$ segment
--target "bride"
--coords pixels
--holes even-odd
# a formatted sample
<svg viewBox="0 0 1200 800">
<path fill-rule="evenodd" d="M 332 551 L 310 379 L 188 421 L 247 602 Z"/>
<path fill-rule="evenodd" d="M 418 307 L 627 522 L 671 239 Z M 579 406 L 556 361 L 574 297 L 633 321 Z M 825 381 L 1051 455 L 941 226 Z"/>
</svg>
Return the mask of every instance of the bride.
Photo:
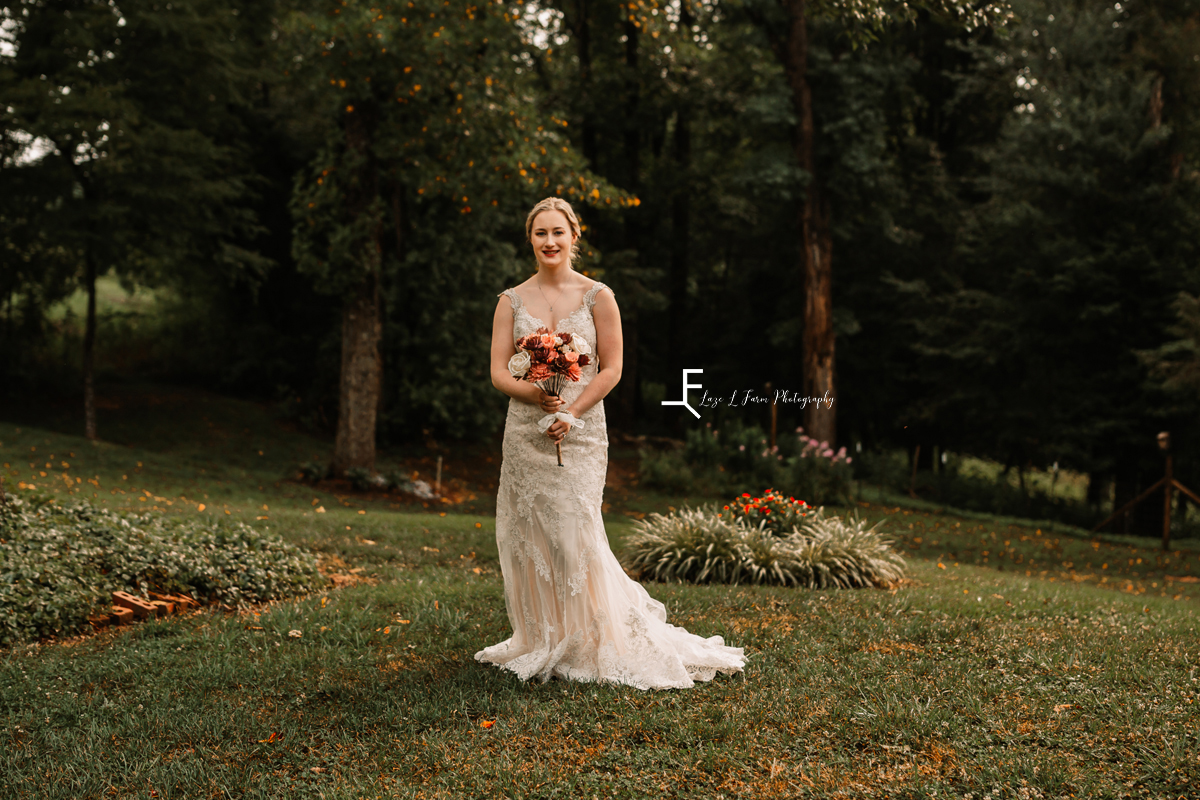
<svg viewBox="0 0 1200 800">
<path fill-rule="evenodd" d="M 503 459 L 497 501 L 496 533 L 505 588 L 506 608 L 514 635 L 475 654 L 477 661 L 499 665 L 526 681 L 531 678 L 620 683 L 643 689 L 682 688 L 713 679 L 717 671 L 732 674 L 744 668 L 743 648 L 725 646 L 722 636 L 703 638 L 666 622 L 666 607 L 626 574 L 609 547 L 601 515 L 608 443 L 602 399 L 616 386 L 622 370 L 622 333 L 618 307 L 611 289 L 572 270 L 581 226 L 569 203 L 552 196 L 536 204 L 527 217 L 526 229 L 539 269 L 531 279 L 501 294 L 495 313 L 491 351 L 491 375 L 494 386 L 510 396 L 503 443 Z M 567 382 L 558 398 L 515 376 L 522 374 L 514 341 L 543 327 L 555 333 L 570 332 L 576 352 L 590 356 L 577 382 Z M 558 464 L 555 445 L 561 445 L 563 467 Z"/>
</svg>

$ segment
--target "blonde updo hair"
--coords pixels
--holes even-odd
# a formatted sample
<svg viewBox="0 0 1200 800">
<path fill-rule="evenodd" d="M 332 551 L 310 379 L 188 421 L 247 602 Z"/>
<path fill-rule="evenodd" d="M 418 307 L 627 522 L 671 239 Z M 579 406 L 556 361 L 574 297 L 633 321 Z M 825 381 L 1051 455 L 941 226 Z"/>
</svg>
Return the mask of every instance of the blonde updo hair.
<svg viewBox="0 0 1200 800">
<path fill-rule="evenodd" d="M 544 199 L 536 204 L 530 211 L 526 221 L 526 229 L 527 241 L 532 245 L 532 225 L 537 215 L 543 211 L 554 210 L 561 212 L 566 218 L 574 238 L 570 253 L 570 261 L 573 265 L 579 255 L 578 243 L 581 236 L 581 225 L 571 205 L 565 200 L 559 197 L 553 196 Z"/>
</svg>

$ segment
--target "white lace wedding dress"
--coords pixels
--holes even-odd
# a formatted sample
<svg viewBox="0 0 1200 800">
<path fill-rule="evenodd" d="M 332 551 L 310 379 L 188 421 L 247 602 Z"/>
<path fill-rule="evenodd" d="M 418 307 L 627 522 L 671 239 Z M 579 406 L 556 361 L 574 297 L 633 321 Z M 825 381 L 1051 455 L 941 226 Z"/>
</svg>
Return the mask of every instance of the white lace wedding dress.
<svg viewBox="0 0 1200 800">
<path fill-rule="evenodd" d="M 682 688 L 713 679 L 717 671 L 732 674 L 744 668 L 743 648 L 725 646 L 722 636 L 703 638 L 666 622 L 666 607 L 626 574 L 610 548 L 600 512 L 606 476 L 608 442 L 602 401 L 581 416 L 585 426 L 572 428 L 562 442 L 563 467 L 558 467 L 554 443 L 536 425 L 546 415 L 538 406 L 511 399 L 507 416 L 497 506 L 496 531 L 512 637 L 474 654 L 478 661 L 500 665 L 525 680 L 535 677 L 544 682 L 554 676 L 575 681 L 620 683 L 643 689 Z M 559 323 L 558 331 L 578 334 L 594 345 L 596 336 L 592 312 L 596 294 L 606 286 L 597 282 L 586 294 L 582 306 Z M 548 324 L 528 314 L 515 290 L 505 291 L 512 305 L 514 341 Z M 598 372 L 595 361 L 582 369 L 582 380 L 567 385 L 562 397 L 569 406 Z"/>
</svg>

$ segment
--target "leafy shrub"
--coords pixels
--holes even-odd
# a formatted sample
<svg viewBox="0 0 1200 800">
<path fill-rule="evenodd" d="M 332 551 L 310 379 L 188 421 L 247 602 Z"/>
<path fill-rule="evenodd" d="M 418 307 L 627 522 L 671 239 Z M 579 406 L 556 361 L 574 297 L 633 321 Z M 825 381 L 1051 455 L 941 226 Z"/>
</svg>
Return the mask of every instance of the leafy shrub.
<svg viewBox="0 0 1200 800">
<path fill-rule="evenodd" d="M 159 514 L 117 513 L 77 499 L 64 504 L 11 497 L 0 505 L 0 647 L 42 637 L 74 633 L 87 625 L 87 616 L 109 610 L 112 591 L 124 591 L 146 598 L 148 591 L 185 592 L 202 601 L 218 601 L 237 606 L 305 593 L 323 585 L 314 556 L 275 535 L 232 520 L 175 520 Z"/>
<path fill-rule="evenodd" d="M 850 502 L 853 473 L 844 447 L 835 452 L 823 442 L 818 442 L 805 435 L 802 428 L 797 428 L 794 436 L 779 436 L 774 447 L 770 446 L 766 434 L 757 426 L 744 426 L 735 422 L 720 430 L 710 427 L 689 430 L 681 450 L 664 452 L 642 451 L 639 477 L 642 485 L 673 493 L 715 495 L 740 492 L 752 486 L 773 485 L 783 487 L 791 494 L 814 504 L 845 504 Z"/>
<path fill-rule="evenodd" d="M 868 528 L 861 518 L 826 517 L 821 507 L 805 516 L 802 523 L 781 536 L 768 527 L 765 517 L 757 526 L 748 524 L 745 517 L 726 517 L 710 506 L 698 509 L 687 508 L 667 515 L 653 514 L 635 523 L 635 533 L 628 543 L 625 565 L 647 577 L 667 581 L 772 584 L 815 588 L 838 587 L 890 586 L 903 577 L 904 560 L 879 531 L 880 523 Z"/>
<path fill-rule="evenodd" d="M 798 452 L 787 460 L 787 485 L 794 494 L 812 499 L 814 503 L 845 505 L 852 501 L 853 470 L 851 464 L 853 459 L 847 455 L 845 446 L 834 451 L 827 443 L 808 436 L 798 426 L 795 441 L 799 448 Z"/>
<path fill-rule="evenodd" d="M 639 468 L 639 483 L 644 486 L 675 494 L 716 494 L 723 490 L 724 482 L 717 470 L 690 464 L 678 451 L 657 451 L 647 448 L 641 450 Z"/>
<path fill-rule="evenodd" d="M 327 470 L 325 466 L 319 463 L 313 462 L 305 462 L 299 465 L 299 471 L 303 480 L 313 483 L 318 482 L 326 476 Z"/>
</svg>

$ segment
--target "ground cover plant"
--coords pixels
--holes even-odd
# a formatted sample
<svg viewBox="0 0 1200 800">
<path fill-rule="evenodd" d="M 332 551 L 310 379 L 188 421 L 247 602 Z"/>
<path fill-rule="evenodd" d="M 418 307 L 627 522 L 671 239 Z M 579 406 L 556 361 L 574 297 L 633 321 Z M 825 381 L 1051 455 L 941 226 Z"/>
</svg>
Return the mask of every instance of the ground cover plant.
<svg viewBox="0 0 1200 800">
<path fill-rule="evenodd" d="M 117 513 L 77 497 L 60 504 L 53 498 L 35 495 L 10 497 L 0 503 L 0 645 L 14 645 L 30 639 L 76 633 L 90 626 L 89 617 L 109 613 L 113 592 L 122 591 L 147 600 L 147 592 L 183 593 L 202 602 L 221 602 L 233 606 L 300 595 L 325 585 L 313 554 L 287 542 L 260 523 L 258 528 L 226 518 L 170 518 L 157 511 Z"/>
<path fill-rule="evenodd" d="M 0 459 L 20 467 L 20 480 L 42 479 L 21 456 L 32 446 L 74 454 L 69 474 L 100 479 L 102 489 L 76 481 L 124 508 L 158 505 L 176 516 L 269 521 L 287 540 L 344 564 L 339 588 L 230 613 L 211 608 L 101 633 L 0 649 L 0 785 L 14 798 L 371 797 L 966 797 L 1188 797 L 1200 779 L 1197 738 L 1200 650 L 1196 643 L 1197 551 L 1184 541 L 1167 555 L 1135 538 L 1105 537 L 868 501 L 856 506 L 868 524 L 885 518 L 907 563 L 906 580 L 892 590 L 814 590 L 775 586 L 644 584 L 668 608 L 670 621 L 747 649 L 747 671 L 684 691 L 655 693 L 591 684 L 522 684 L 501 670 L 474 662 L 472 653 L 509 635 L 491 515 L 460 512 L 465 504 L 426 509 L 279 481 L 306 441 L 261 422 L 253 431 L 289 453 L 269 469 L 258 467 L 261 441 L 214 435 L 204 425 L 150 448 L 179 415 L 166 404 L 143 415 L 129 440 L 92 448 L 66 432 L 0 423 Z M 639 514 L 685 504 L 680 496 L 634 495 L 604 513 L 614 551 L 623 553 Z M 66 480 L 47 484 L 65 502 Z"/>
</svg>

